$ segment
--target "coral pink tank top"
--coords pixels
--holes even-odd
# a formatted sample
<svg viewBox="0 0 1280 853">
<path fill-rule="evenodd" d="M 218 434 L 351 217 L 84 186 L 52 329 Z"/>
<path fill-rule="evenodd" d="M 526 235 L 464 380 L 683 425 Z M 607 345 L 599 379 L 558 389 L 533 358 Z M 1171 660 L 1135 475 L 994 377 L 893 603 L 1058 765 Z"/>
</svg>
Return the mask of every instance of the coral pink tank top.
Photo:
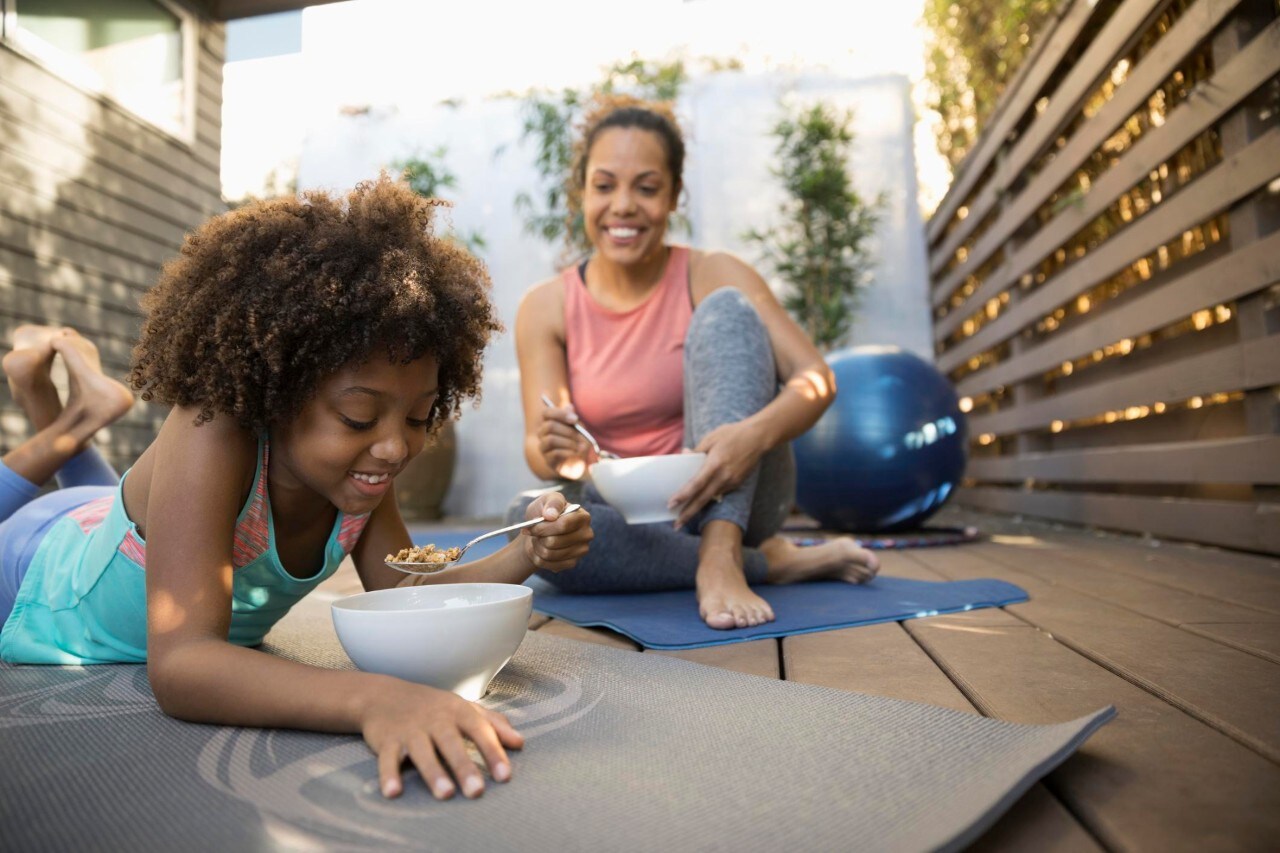
<svg viewBox="0 0 1280 853">
<path fill-rule="evenodd" d="M 564 317 L 569 391 L 579 417 L 603 448 L 625 457 L 680 453 L 683 442 L 683 359 L 684 341 L 692 314 L 688 274 L 689 248 L 672 245 L 663 277 L 643 304 L 622 313 L 600 307 L 590 295 L 578 267 L 564 270 Z"/>
</svg>

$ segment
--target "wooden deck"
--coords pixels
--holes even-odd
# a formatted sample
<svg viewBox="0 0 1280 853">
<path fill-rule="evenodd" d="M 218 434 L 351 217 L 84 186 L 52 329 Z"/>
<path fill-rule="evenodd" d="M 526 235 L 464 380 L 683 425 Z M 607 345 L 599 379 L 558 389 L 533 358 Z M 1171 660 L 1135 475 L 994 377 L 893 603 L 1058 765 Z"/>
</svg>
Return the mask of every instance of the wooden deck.
<svg viewBox="0 0 1280 853">
<path fill-rule="evenodd" d="M 1020 585 L 1031 601 L 1009 607 L 679 652 L 657 652 L 756 675 L 930 703 L 1016 722 L 1060 722 L 1113 703 L 1119 716 L 1013 807 L 972 849 L 1005 851 L 1162 850 L 1272 850 L 1280 844 L 1280 560 L 948 509 L 935 523 L 975 525 L 985 541 L 952 547 L 882 552 L 884 574 L 923 580 L 997 578 Z M 582 628 L 535 614 L 530 627 L 559 636 L 636 650 L 631 640 L 606 630 Z M 331 592 L 352 591 L 353 575 L 329 581 Z"/>
</svg>

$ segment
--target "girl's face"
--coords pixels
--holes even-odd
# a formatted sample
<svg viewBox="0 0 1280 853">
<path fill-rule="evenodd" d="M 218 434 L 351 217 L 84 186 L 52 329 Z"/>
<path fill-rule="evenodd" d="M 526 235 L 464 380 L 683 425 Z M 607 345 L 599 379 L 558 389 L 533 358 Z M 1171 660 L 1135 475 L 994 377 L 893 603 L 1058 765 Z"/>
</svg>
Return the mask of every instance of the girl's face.
<svg viewBox="0 0 1280 853">
<path fill-rule="evenodd" d="M 668 217 L 676 208 L 678 188 L 667 164 L 667 153 L 662 140 L 655 132 L 637 128 L 609 128 L 598 135 L 588 154 L 583 199 L 585 230 L 590 241 L 600 255 L 623 266 L 642 262 L 653 257 L 663 247 Z"/>
<path fill-rule="evenodd" d="M 272 489 L 305 489 L 351 515 L 372 511 L 391 487 L 392 479 L 422 450 L 427 437 L 426 423 L 438 391 L 438 365 L 434 358 L 428 356 L 406 364 L 396 364 L 377 355 L 364 363 L 347 365 L 325 380 L 294 421 L 273 431 L 271 451 Z"/>
</svg>

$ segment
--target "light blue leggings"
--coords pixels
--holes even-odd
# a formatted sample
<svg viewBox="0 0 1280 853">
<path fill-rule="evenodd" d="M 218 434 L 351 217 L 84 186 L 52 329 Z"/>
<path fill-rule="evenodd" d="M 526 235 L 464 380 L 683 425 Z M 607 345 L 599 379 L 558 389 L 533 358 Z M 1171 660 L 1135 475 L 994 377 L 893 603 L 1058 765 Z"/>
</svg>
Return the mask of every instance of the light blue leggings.
<svg viewBox="0 0 1280 853">
<path fill-rule="evenodd" d="M 119 483 L 119 476 L 95 448 L 91 446 L 64 464 L 57 474 L 59 489 L 40 497 L 40 487 L 22 477 L 0 462 L 0 626 L 8 618 L 30 561 L 46 532 L 67 513 L 89 501 L 113 493 Z"/>
<path fill-rule="evenodd" d="M 711 505 L 683 530 L 674 530 L 670 522 L 630 526 L 589 484 L 561 483 L 556 487 L 591 511 L 594 538 L 587 556 L 570 571 L 559 573 L 541 572 L 540 576 L 565 592 L 631 592 L 691 588 L 695 583 L 701 527 L 713 519 L 729 520 L 744 530 L 744 570 L 749 583 L 763 582 L 767 569 L 763 555 L 754 546 L 779 531 L 792 507 L 795 493 L 795 465 L 789 442 L 770 450 L 739 488 Z M 741 291 L 728 287 L 712 292 L 695 310 L 686 338 L 684 356 L 684 386 L 685 446 L 691 448 L 716 427 L 743 420 L 766 406 L 778 393 L 777 371 L 770 339 L 760 318 Z M 508 523 L 522 520 L 528 505 L 543 489 L 523 493 L 508 507 Z"/>
</svg>

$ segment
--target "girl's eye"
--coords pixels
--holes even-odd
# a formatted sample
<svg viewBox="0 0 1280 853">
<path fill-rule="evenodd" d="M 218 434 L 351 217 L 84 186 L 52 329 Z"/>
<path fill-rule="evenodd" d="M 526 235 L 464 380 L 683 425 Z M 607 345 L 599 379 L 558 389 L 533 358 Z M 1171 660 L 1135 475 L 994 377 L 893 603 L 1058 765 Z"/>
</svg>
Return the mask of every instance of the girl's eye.
<svg viewBox="0 0 1280 853">
<path fill-rule="evenodd" d="M 364 422 L 354 420 L 343 415 L 339 415 L 342 422 L 348 427 L 354 430 L 363 431 L 370 429 L 376 424 L 376 421 L 370 421 Z"/>
<path fill-rule="evenodd" d="M 412 427 L 416 429 L 424 429 L 428 427 L 429 423 L 429 419 L 422 419 L 408 418 L 407 423 Z"/>
</svg>

